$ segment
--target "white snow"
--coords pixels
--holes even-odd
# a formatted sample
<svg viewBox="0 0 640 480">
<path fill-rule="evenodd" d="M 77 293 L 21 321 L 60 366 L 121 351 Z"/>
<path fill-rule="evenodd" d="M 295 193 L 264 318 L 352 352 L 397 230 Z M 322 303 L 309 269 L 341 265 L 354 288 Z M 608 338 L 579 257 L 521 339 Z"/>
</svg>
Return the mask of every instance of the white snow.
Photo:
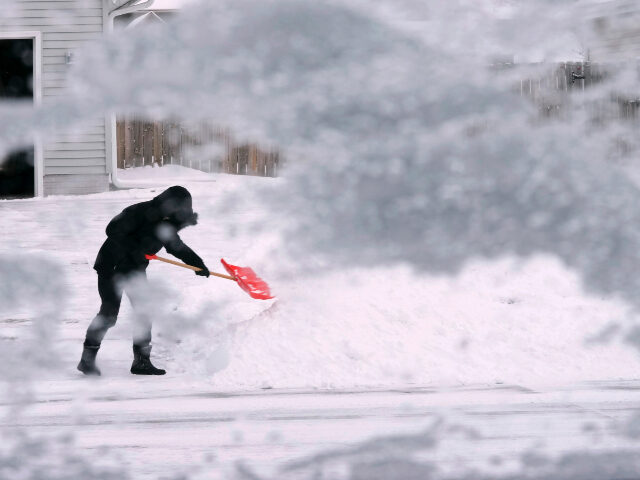
<svg viewBox="0 0 640 480">
<path fill-rule="evenodd" d="M 182 8 L 191 3 L 194 3 L 194 0 L 154 0 L 153 4 L 145 9 L 148 10 L 171 10 L 178 9 Z"/>
<path fill-rule="evenodd" d="M 636 384 L 620 382 L 566 386 L 569 388 L 533 391 L 510 385 L 445 389 L 359 390 L 316 391 L 276 390 L 224 394 L 200 382 L 187 383 L 178 379 L 102 379 L 98 382 L 72 380 L 38 383 L 38 400 L 20 418 L 4 418 L 3 427 L 10 445 L 21 427 L 46 439 L 49 455 L 27 455 L 35 442 L 22 438 L 19 453 L 24 470 L 29 471 L 39 464 L 49 464 L 49 475 L 62 470 L 59 478 L 93 478 L 93 475 L 63 476 L 109 462 L 115 479 L 246 479 L 249 470 L 259 479 L 363 478 L 354 474 L 368 465 L 368 480 L 431 478 L 435 479 L 468 478 L 487 480 L 521 478 L 575 480 L 574 473 L 585 471 L 587 480 L 634 478 L 638 465 L 636 443 L 625 435 L 623 426 L 640 399 Z M 64 461 L 71 453 L 75 461 Z M 73 440 L 65 435 L 74 431 Z"/>
<path fill-rule="evenodd" d="M 493 262 L 475 261 L 452 278 L 416 274 L 406 267 L 363 268 L 347 265 L 324 272 L 305 266 L 305 258 L 295 258 L 300 269 L 290 271 L 277 263 L 287 249 L 250 229 L 257 220 L 268 224 L 273 214 L 257 203 L 254 192 L 279 189 L 286 180 L 202 173 L 176 166 L 135 169 L 118 173 L 125 178 L 154 180 L 160 187 L 114 192 L 83 197 L 50 197 L 42 200 L 0 202 L 5 256 L 12 249 L 56 262 L 64 273 L 63 282 L 69 294 L 66 311 L 62 312 L 64 347 L 59 348 L 68 371 L 76 361 L 86 326 L 99 307 L 92 264 L 109 219 L 130 203 L 149 199 L 173 183 L 186 185 L 193 193 L 195 210 L 200 212 L 200 224 L 185 230 L 182 238 L 203 257 L 210 268 L 224 272 L 218 258 L 255 269 L 271 286 L 278 298 L 270 301 L 253 300 L 231 282 L 219 279 L 205 280 L 179 268 L 152 261 L 148 271 L 153 286 L 148 295 L 156 316 L 156 352 L 173 376 L 195 375 L 219 389 L 371 387 L 512 383 L 528 386 L 595 380 L 634 378 L 640 366 L 636 352 L 615 336 L 607 342 L 595 341 L 604 334 L 627 328 L 634 318 L 622 301 L 590 296 L 581 289 L 579 278 L 554 259 L 540 256 L 524 261 L 506 257 Z M 109 333 L 99 359 L 107 376 L 125 377 L 132 312 L 125 301 L 118 325 Z M 2 318 L 30 318 L 29 305 L 20 310 L 2 310 Z M 19 337 L 23 323 L 11 328 Z"/>
<path fill-rule="evenodd" d="M 231 129 L 236 139 L 278 144 L 293 161 L 285 179 L 266 179 L 150 169 L 121 173 L 133 182 L 152 181 L 158 186 L 89 196 L 0 202 L 0 342 L 2 433 L 0 477 L 102 478 L 177 477 L 179 468 L 198 463 L 205 478 L 428 478 L 447 462 L 464 471 L 455 478 L 483 478 L 472 471 L 479 463 L 494 469 L 512 463 L 527 478 L 608 480 L 638 476 L 638 457 L 628 436 L 638 437 L 637 394 L 637 370 L 638 327 L 640 190 L 608 158 L 622 137 L 633 148 L 637 125 L 594 122 L 593 108 L 620 92 L 636 98 L 638 80 L 633 63 L 601 86 L 574 96 L 567 121 L 541 122 L 533 105 L 511 92 L 519 73 L 486 69 L 496 55 L 531 51 L 532 38 L 541 59 L 576 49 L 568 25 L 589 30 L 580 2 L 516 2 L 495 16 L 488 1 L 427 2 L 408 0 L 301 2 L 294 0 L 202 0 L 165 24 L 127 31 L 91 44 L 69 68 L 68 94 L 37 105 L 1 105 L 0 152 L 32 141 L 34 133 L 46 141 L 61 125 L 75 127 L 111 112 L 212 121 Z M 129 376 L 132 311 L 125 301 L 118 324 L 108 335 L 98 357 L 105 376 L 96 382 L 75 372 L 84 330 L 98 308 L 93 261 L 109 219 L 131 203 L 149 199 L 175 180 L 191 189 L 201 222 L 182 236 L 215 269 L 220 258 L 252 267 L 270 283 L 279 298 L 268 302 L 253 301 L 228 280 L 198 278 L 188 271 L 155 262 L 149 269 L 148 308 L 155 321 L 154 362 L 170 371 L 163 379 Z M 223 463 L 248 460 L 262 469 L 255 475 L 240 464 L 231 475 L 217 466 L 213 454 Z M 106 475 L 95 473 L 105 445 L 116 448 Z M 418 18 L 430 28 L 409 29 L 403 21 Z M 441 414 L 451 415 L 462 424 L 437 421 Z M 67 434 L 78 441 L 77 457 Z M 634 52 L 622 45 L 622 58 Z"/>
<path fill-rule="evenodd" d="M 158 185 L 168 185 L 178 182 L 213 181 L 212 175 L 201 171 L 177 165 L 165 165 L 161 167 L 156 164 L 151 166 L 137 167 L 125 169 L 118 169 L 117 176 L 121 181 L 134 183 L 147 182 L 152 182 Z"/>
<path fill-rule="evenodd" d="M 160 188 L 119 191 L 88 196 L 0 202 L 0 227 L 6 240 L 0 247 L 0 266 L 14 265 L 10 279 L 27 267 L 24 276 L 42 283 L 34 291 L 57 293 L 58 283 L 66 289 L 66 308 L 57 313 L 55 299 L 39 294 L 39 302 L 19 303 L 29 292 L 19 292 L 15 304 L 3 303 L 0 309 L 2 367 L 19 373 L 40 356 L 22 408 L 19 384 L 4 377 L 0 397 L 4 443 L 0 448 L 0 477 L 15 478 L 15 457 L 24 472 L 48 472 L 46 478 L 102 478 L 275 479 L 326 478 L 455 478 L 494 479 L 525 471 L 540 478 L 572 479 L 575 472 L 587 472 L 589 479 L 627 478 L 637 465 L 634 422 L 626 423 L 638 402 L 637 382 L 618 380 L 635 378 L 639 367 L 636 354 L 617 340 L 602 344 L 593 340 L 633 317 L 620 301 L 584 294 L 577 277 L 552 258 L 474 262 L 454 278 L 419 275 L 405 267 L 361 268 L 346 264 L 325 273 L 277 267 L 263 236 L 254 237 L 249 227 L 258 219 L 268 221 L 274 214 L 255 201 L 254 191 L 279 189 L 287 180 L 225 175 L 205 175 L 179 167 L 118 172 L 159 182 Z M 216 270 L 219 257 L 254 267 L 273 287 L 279 298 L 264 302 L 253 300 L 230 281 L 195 277 L 191 272 L 156 262 L 149 266 L 149 298 L 157 310 L 153 362 L 169 370 L 165 377 L 141 378 L 129 375 L 132 312 L 125 300 L 118 323 L 107 335 L 98 357 L 104 375 L 98 380 L 84 378 L 75 370 L 85 329 L 97 309 L 96 276 L 90 267 L 109 219 L 127 205 L 154 197 L 170 179 L 189 187 L 201 223 L 184 231 L 183 238 Z M 31 328 L 40 326 L 43 335 L 31 342 Z M 201 181 L 183 183 L 179 179 L 196 177 Z M 59 313 L 60 329 L 52 328 Z"/>
</svg>

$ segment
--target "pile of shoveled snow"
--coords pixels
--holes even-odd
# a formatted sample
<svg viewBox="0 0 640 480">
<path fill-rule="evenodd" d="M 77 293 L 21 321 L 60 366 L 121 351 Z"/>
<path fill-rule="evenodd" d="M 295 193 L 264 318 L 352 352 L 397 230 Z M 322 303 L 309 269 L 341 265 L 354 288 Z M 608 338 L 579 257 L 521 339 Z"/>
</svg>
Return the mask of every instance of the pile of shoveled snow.
<svg viewBox="0 0 640 480">
<path fill-rule="evenodd" d="M 220 388 L 297 387 L 340 387 L 414 384 L 507 383 L 534 384 L 635 377 L 640 365 L 636 351 L 622 340 L 620 332 L 632 322 L 633 313 L 620 301 L 588 295 L 581 287 L 579 278 L 552 257 L 538 257 L 525 261 L 511 258 L 470 264 L 455 278 L 421 275 L 402 265 L 391 268 L 358 268 L 342 265 L 333 272 L 301 272 L 294 276 L 279 277 L 267 250 L 242 224 L 261 218 L 268 223 L 270 216 L 256 205 L 237 205 L 215 219 L 236 234 L 225 238 L 211 225 L 205 223 L 188 233 L 196 239 L 203 235 L 217 238 L 216 251 L 238 251 L 231 260 L 254 267 L 272 285 L 278 296 L 276 301 L 259 302 L 235 291 L 235 286 L 219 285 L 216 289 L 203 286 L 183 292 L 183 306 L 201 315 L 209 301 L 215 304 L 199 332 L 185 337 L 179 345 L 167 352 L 185 373 L 194 370 L 211 378 Z M 237 194 L 251 204 L 246 192 L 254 187 L 278 188 L 279 180 L 216 175 L 215 189 L 193 183 L 197 200 L 220 206 L 225 195 Z"/>
<path fill-rule="evenodd" d="M 551 258 L 537 258 L 525 263 L 509 260 L 471 265 L 454 279 L 418 276 L 406 268 L 349 270 L 277 284 L 279 298 L 262 312 L 245 321 L 229 317 L 227 329 L 213 328 L 210 335 L 187 341 L 180 348 L 179 360 L 189 363 L 192 355 L 209 345 L 200 367 L 201 371 L 212 373 L 215 384 L 223 388 L 388 386 L 393 385 L 443 385 L 504 382 L 531 385 L 618 378 L 634 378 L 640 367 L 636 353 L 632 348 L 608 337 L 628 321 L 629 313 L 623 304 L 587 296 L 580 290 L 577 278 Z"/>
</svg>

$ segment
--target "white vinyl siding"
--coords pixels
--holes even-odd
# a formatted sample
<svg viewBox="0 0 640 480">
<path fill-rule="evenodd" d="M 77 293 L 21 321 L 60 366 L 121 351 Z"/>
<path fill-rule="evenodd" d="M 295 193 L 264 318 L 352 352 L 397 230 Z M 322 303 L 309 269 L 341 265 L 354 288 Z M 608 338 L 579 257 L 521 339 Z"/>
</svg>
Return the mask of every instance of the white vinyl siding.
<svg viewBox="0 0 640 480">
<path fill-rule="evenodd" d="M 67 53 L 73 54 L 91 42 L 101 39 L 104 34 L 102 0 L 10 0 L 4 10 L 0 22 L 0 32 L 34 31 L 41 32 L 42 44 L 41 58 L 42 64 L 41 92 L 43 104 L 67 94 L 66 85 L 66 75 L 71 67 L 67 62 Z M 96 118 L 79 129 L 57 135 L 54 141 L 42 146 L 45 193 L 65 193 L 64 188 L 67 182 L 46 180 L 46 176 L 59 175 L 79 175 L 78 179 L 89 179 L 85 192 L 74 182 L 74 193 L 88 193 L 98 188 L 103 190 L 108 188 L 105 118 Z M 97 175 L 105 178 L 97 179 L 87 175 Z M 54 185 L 60 186 L 50 191 Z"/>
</svg>

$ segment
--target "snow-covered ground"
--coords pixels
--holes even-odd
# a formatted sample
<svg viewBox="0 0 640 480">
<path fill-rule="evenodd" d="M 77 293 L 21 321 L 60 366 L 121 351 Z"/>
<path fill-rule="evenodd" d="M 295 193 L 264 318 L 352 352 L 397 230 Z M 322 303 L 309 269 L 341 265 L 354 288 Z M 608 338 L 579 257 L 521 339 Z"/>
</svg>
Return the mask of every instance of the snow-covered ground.
<svg viewBox="0 0 640 480">
<path fill-rule="evenodd" d="M 630 438 L 638 432 L 625 426 L 640 400 L 637 383 L 613 382 L 570 385 L 560 389 L 530 390 L 513 385 L 446 388 L 311 391 L 307 390 L 277 390 L 222 393 L 205 382 L 184 382 L 174 376 L 163 379 L 102 379 L 99 383 L 75 380 L 39 383 L 39 399 L 22 417 L 3 420 L 5 434 L 25 429 L 32 435 L 55 436 L 73 435 L 73 448 L 91 458 L 97 455 L 113 456 L 135 478 L 178 478 L 179 472 L 191 472 L 191 478 L 267 478 L 271 479 L 326 478 L 412 479 L 433 478 L 486 478 L 517 473 L 511 478 L 596 479 L 634 478 L 632 467 L 638 468 L 637 442 Z M 239 461 L 258 476 L 249 476 L 236 471 Z M 527 477 L 523 472 L 553 472 L 553 476 Z M 369 465 L 370 473 L 365 477 L 353 473 Z M 594 476 L 575 477 L 571 473 L 586 472 Z M 201 469 L 202 477 L 193 473 Z"/>
<path fill-rule="evenodd" d="M 266 247 L 248 226 L 257 221 L 269 222 L 271 214 L 252 201 L 252 189 L 276 188 L 285 180 L 225 175 L 209 175 L 175 166 L 168 168 L 176 175 L 168 178 L 163 168 L 150 169 L 146 178 L 157 178 L 158 188 L 129 190 L 81 197 L 50 197 L 45 199 L 1 202 L 4 247 L 25 256 L 41 255 L 59 264 L 65 276 L 60 279 L 69 292 L 63 316 L 62 337 L 77 345 L 99 304 L 93 262 L 109 220 L 127 205 L 151 198 L 180 178 L 209 177 L 209 182 L 185 183 L 194 194 L 194 208 L 200 212 L 200 224 L 182 231 L 183 240 L 202 256 L 211 269 L 223 271 L 218 261 L 222 256 L 232 263 L 251 266 L 270 283 L 278 298 L 270 301 L 252 300 L 232 282 L 213 278 L 205 280 L 181 269 L 156 262 L 151 265 L 147 273 L 154 288 L 148 295 L 156 302 L 159 290 L 164 303 L 157 313 L 161 318 L 156 343 L 175 374 L 198 372 L 220 389 L 352 387 L 402 385 L 455 385 L 481 383 L 557 384 L 588 380 L 636 378 L 640 365 L 636 352 L 612 334 L 632 321 L 633 315 L 621 301 L 584 294 L 577 276 L 551 258 L 540 257 L 527 261 L 506 258 L 493 262 L 473 262 L 455 278 L 415 275 L 408 267 L 361 268 L 342 266 L 336 270 L 306 272 L 281 270 L 271 257 L 279 246 Z M 130 308 L 125 300 L 118 325 L 105 339 L 117 349 L 129 339 Z M 123 372 L 108 358 L 121 356 L 106 346 L 100 355 L 107 374 L 119 375 Z M 178 335 L 180 322 L 197 323 L 198 335 Z M 4 312 L 2 317 L 29 321 L 28 305 L 25 311 Z M 72 363 L 77 359 L 77 347 L 60 352 Z"/>
<path fill-rule="evenodd" d="M 175 183 L 189 183 L 203 181 L 208 182 L 212 182 L 212 174 L 178 165 L 166 165 L 161 167 L 156 164 L 149 166 L 139 167 L 124 169 L 119 169 L 117 175 L 120 180 L 131 183 L 152 183 L 156 186 L 161 186 L 164 184 L 171 185 Z"/>
<path fill-rule="evenodd" d="M 552 258 L 472 262 L 456 277 L 421 276 L 402 266 L 390 268 L 289 269 L 278 263 L 284 246 L 251 229 L 253 222 L 267 222 L 276 216 L 254 201 L 253 191 L 278 188 L 286 180 L 224 175 L 208 175 L 176 167 L 122 172 L 123 180 L 155 179 L 159 186 L 78 197 L 62 197 L 0 202 L 1 255 L 6 259 L 51 262 L 63 273 L 47 281 L 61 284 L 66 292 L 57 333 L 49 336 L 60 362 L 36 374 L 31 405 L 17 416 L 12 408 L 18 387 L 7 382 L 2 389 L 3 432 L 57 435 L 74 432 L 78 450 L 90 456 L 108 446 L 134 478 L 157 478 L 205 461 L 202 479 L 233 468 L 233 461 L 242 460 L 259 474 L 305 478 L 309 472 L 340 470 L 385 455 L 426 459 L 444 469 L 477 467 L 503 473 L 521 467 L 525 452 L 560 454 L 588 448 L 600 452 L 633 445 L 623 434 L 638 399 L 640 363 L 636 352 L 620 340 L 619 330 L 628 327 L 635 317 L 620 300 L 590 296 L 582 290 L 578 277 Z M 197 277 L 188 271 L 154 261 L 149 267 L 150 297 L 156 316 L 153 359 L 169 373 L 162 378 L 140 378 L 129 375 L 131 311 L 125 300 L 117 325 L 108 333 L 98 357 L 104 376 L 98 380 L 84 378 L 75 370 L 85 329 L 99 306 L 93 262 L 109 219 L 131 203 L 150 199 L 174 181 L 190 188 L 201 223 L 184 231 L 181 238 L 204 258 L 210 269 L 222 271 L 218 258 L 252 267 L 270 283 L 278 299 L 254 301 L 230 281 Z M 34 303 L 0 307 L 0 339 L 6 347 L 29 342 L 31 328 L 55 323 L 52 318 L 36 319 Z M 366 440 L 396 434 L 395 440 Z M 409 451 L 397 452 L 396 440 Z M 288 464 L 292 469 L 274 473 Z"/>
</svg>

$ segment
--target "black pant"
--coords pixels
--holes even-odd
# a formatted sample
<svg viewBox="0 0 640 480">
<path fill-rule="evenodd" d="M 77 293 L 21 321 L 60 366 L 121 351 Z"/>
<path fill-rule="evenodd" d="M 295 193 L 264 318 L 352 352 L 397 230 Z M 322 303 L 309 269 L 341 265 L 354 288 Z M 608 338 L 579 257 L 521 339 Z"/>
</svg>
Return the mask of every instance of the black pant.
<svg viewBox="0 0 640 480">
<path fill-rule="evenodd" d="M 142 347 L 148 346 L 151 341 L 151 323 L 140 304 L 146 280 L 146 273 L 143 271 L 127 272 L 109 276 L 98 275 L 98 289 L 102 304 L 98 313 L 89 326 L 86 334 L 85 345 L 99 347 L 108 329 L 115 325 L 120 308 L 123 292 L 126 292 L 136 313 L 133 326 L 133 341 L 134 345 Z"/>
</svg>

